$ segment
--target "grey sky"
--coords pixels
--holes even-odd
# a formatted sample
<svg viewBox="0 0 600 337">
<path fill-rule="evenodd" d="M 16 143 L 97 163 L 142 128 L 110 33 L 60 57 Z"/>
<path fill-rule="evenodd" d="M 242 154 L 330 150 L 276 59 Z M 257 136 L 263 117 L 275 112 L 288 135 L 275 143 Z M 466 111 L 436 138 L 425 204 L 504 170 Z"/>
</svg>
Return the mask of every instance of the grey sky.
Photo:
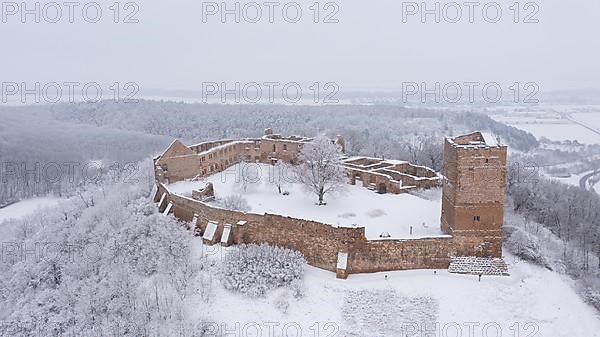
<svg viewBox="0 0 600 337">
<path fill-rule="evenodd" d="M 338 1 L 337 23 L 314 23 L 310 6 L 316 0 L 298 1 L 304 14 L 298 23 L 286 23 L 280 13 L 285 1 L 275 8 L 275 23 L 268 23 L 267 7 L 263 6 L 263 17 L 259 23 L 235 23 L 232 14 L 224 24 L 218 16 L 210 16 L 207 23 L 202 23 L 202 2 L 190 0 L 160 1 L 139 1 L 138 24 L 112 23 L 114 12 L 108 8 L 116 0 L 99 1 L 104 15 L 97 24 L 83 22 L 80 6 L 75 9 L 75 23 L 69 23 L 66 11 L 59 23 L 35 23 L 32 15 L 24 25 L 18 15 L 6 16 L 7 23 L 0 23 L 0 37 L 2 44 L 0 75 L 1 81 L 54 82 L 71 81 L 109 83 L 134 81 L 144 88 L 201 90 L 201 82 L 235 82 L 294 81 L 302 83 L 337 82 L 342 90 L 359 89 L 399 89 L 404 82 L 537 82 L 542 90 L 578 88 L 600 88 L 600 0 L 546 0 L 539 2 L 538 23 L 513 23 L 514 12 L 508 8 L 517 0 L 498 0 L 504 14 L 498 23 L 486 23 L 480 11 L 486 2 L 475 8 L 475 23 L 468 23 L 468 7 L 463 7 L 463 18 L 457 23 L 435 23 L 432 14 L 424 24 L 418 15 L 408 17 L 408 23 L 402 23 L 402 2 L 391 0 L 360 1 L 348 0 Z M 532 9 L 522 9 L 528 1 L 521 1 L 521 22 Z M 321 22 L 330 10 L 321 9 Z M 121 9 L 121 18 L 130 11 Z M 327 1 L 320 1 L 322 8 Z"/>
</svg>

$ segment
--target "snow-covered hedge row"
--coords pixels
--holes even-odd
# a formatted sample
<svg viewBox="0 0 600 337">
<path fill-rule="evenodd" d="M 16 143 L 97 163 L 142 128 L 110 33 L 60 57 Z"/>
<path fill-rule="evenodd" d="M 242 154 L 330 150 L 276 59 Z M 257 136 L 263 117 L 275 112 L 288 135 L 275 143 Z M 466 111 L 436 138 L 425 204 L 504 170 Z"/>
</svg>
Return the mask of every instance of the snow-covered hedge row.
<svg viewBox="0 0 600 337">
<path fill-rule="evenodd" d="M 284 248 L 271 246 L 266 245 L 243 245 L 226 255 L 223 262 L 221 277 L 222 284 L 226 289 L 239 292 L 254 297 L 264 296 L 268 290 L 280 287 L 292 286 L 296 286 L 303 276 L 305 259 L 301 253 L 296 251 Z"/>
</svg>

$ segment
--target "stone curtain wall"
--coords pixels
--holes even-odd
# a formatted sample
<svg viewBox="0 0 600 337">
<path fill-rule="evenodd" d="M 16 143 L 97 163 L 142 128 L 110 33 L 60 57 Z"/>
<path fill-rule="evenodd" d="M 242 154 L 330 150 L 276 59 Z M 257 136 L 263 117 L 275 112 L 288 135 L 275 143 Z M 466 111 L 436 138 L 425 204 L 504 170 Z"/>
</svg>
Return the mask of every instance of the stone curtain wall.
<svg viewBox="0 0 600 337">
<path fill-rule="evenodd" d="M 338 228 L 318 222 L 270 214 L 260 214 L 246 213 L 218 208 L 195 200 L 169 193 L 163 185 L 159 185 L 155 200 L 159 201 L 163 193 L 168 193 L 159 211 L 163 212 L 170 201 L 174 204 L 172 210 L 175 217 L 184 222 L 190 222 L 197 213 L 198 221 L 195 225 L 203 234 L 209 221 L 218 221 L 216 237 L 220 238 L 225 224 L 232 224 L 231 244 L 258 244 L 265 243 L 297 250 L 303 253 L 309 264 L 326 270 L 335 271 L 338 251 L 347 251 L 352 244 L 359 241 L 365 241 L 364 228 Z M 244 225 L 236 225 L 240 221 L 247 221 Z"/>
<path fill-rule="evenodd" d="M 168 149 L 155 161 L 155 177 L 158 182 L 168 184 L 187 179 L 191 179 L 221 172 L 243 159 L 248 162 L 258 162 L 268 164 L 273 164 L 273 159 L 278 159 L 284 162 L 297 164 L 297 159 L 303 143 L 286 139 L 279 139 L 263 138 L 261 139 L 226 140 L 201 143 L 187 147 L 179 141 L 174 141 Z M 439 186 L 440 181 L 435 172 L 428 168 L 405 163 L 391 166 L 384 164 L 388 168 L 377 171 L 369 171 L 352 164 L 346 166 L 351 184 L 356 184 L 356 178 L 361 179 L 364 187 L 374 183 L 379 190 L 381 185 L 385 185 L 385 193 L 391 193 L 398 194 L 417 189 L 427 189 Z"/>
<path fill-rule="evenodd" d="M 375 185 L 376 189 L 380 189 L 381 184 L 385 185 L 385 193 L 399 194 L 414 190 L 423 189 L 428 189 L 440 186 L 440 181 L 437 177 L 431 178 L 421 178 L 393 171 L 382 169 L 379 171 L 367 171 L 351 168 L 346 168 L 350 179 L 349 183 L 356 186 L 357 180 L 360 180 L 363 187 L 367 187 L 371 184 Z M 392 177 L 395 181 L 389 178 Z"/>
<path fill-rule="evenodd" d="M 273 139 L 263 138 L 261 139 L 226 140 L 201 143 L 188 147 L 177 141 L 173 142 L 164 154 L 157 159 L 155 166 L 161 169 L 156 171 L 156 180 L 162 183 L 170 183 L 221 172 L 243 159 L 248 162 L 258 162 L 272 165 L 272 159 L 276 158 L 288 163 L 296 163 L 300 150 L 301 142 L 284 139 Z"/>
<path fill-rule="evenodd" d="M 155 172 L 156 180 L 161 183 L 171 183 L 179 181 L 221 172 L 231 166 L 243 159 L 250 162 L 260 161 L 260 140 L 252 139 L 247 140 L 235 141 L 225 141 L 211 142 L 198 144 L 188 148 L 178 141 L 174 142 L 162 156 L 155 161 Z M 184 147 L 189 152 L 184 152 Z"/>
<path fill-rule="evenodd" d="M 266 163 L 271 163 L 271 159 L 277 159 L 290 164 L 296 164 L 298 161 L 298 157 L 301 150 L 301 143 L 296 141 L 292 141 L 284 139 L 275 139 L 263 138 L 261 141 L 261 162 Z"/>
<path fill-rule="evenodd" d="M 310 265 L 336 273 L 337 255 L 339 251 L 349 253 L 347 273 L 366 273 L 397 270 L 416 269 L 443 269 L 449 266 L 451 255 L 467 255 L 490 256 L 497 247 L 485 243 L 485 238 L 470 237 L 449 237 L 408 240 L 366 240 L 363 228 L 355 228 L 337 227 L 313 221 L 293 218 L 279 215 L 246 213 L 218 208 L 199 201 L 169 193 L 168 189 L 160 183 L 154 199 L 157 203 L 165 192 L 167 196 L 158 210 L 164 211 L 169 203 L 173 203 L 172 212 L 179 221 L 190 223 L 197 214 L 198 219 L 196 224 L 191 224 L 193 228 L 198 228 L 203 234 L 209 221 L 218 221 L 215 243 L 220 240 L 225 224 L 232 224 L 230 244 L 256 244 L 267 243 L 300 251 Z M 242 225 L 236 225 L 240 221 L 247 221 Z"/>
</svg>

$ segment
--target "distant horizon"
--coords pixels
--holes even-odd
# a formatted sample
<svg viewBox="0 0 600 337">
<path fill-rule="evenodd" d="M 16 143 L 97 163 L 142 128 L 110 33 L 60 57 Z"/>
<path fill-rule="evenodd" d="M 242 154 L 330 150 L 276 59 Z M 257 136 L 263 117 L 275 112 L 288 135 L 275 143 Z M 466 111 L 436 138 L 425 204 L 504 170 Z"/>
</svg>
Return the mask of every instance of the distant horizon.
<svg viewBox="0 0 600 337">
<path fill-rule="evenodd" d="M 94 24 L 77 9 L 73 24 L 68 21 L 66 8 L 58 23 L 49 23 L 47 12 L 36 23 L 32 14 L 6 12 L 0 36 L 8 52 L 0 54 L 2 81 L 36 83 L 62 82 L 135 83 L 141 88 L 164 88 L 168 90 L 197 90 L 205 82 L 245 83 L 273 81 L 301 83 L 307 87 L 314 83 L 336 83 L 343 91 L 393 91 L 401 88 L 403 82 L 429 83 L 498 82 L 507 87 L 515 83 L 536 82 L 542 92 L 592 88 L 600 90 L 600 42 L 594 33 L 600 31 L 600 2 L 585 0 L 547 0 L 542 3 L 523 1 L 517 13 L 514 0 L 499 0 L 489 3 L 500 8 L 503 14 L 498 22 L 481 16 L 484 3 L 479 3 L 473 23 L 469 21 L 467 8 L 463 8 L 460 22 L 453 23 L 446 10 L 439 15 L 413 13 L 415 3 L 384 0 L 369 3 L 353 0 L 320 3 L 320 15 L 315 17 L 314 1 L 301 0 L 289 3 L 302 8 L 303 16 L 299 22 L 291 23 L 278 16 L 273 22 L 268 22 L 266 7 L 261 21 L 252 24 L 244 11 L 243 18 L 206 13 L 215 2 L 197 2 L 188 0 L 150 1 L 136 4 L 137 9 L 121 3 L 119 22 L 114 22 L 116 12 L 112 0 L 97 0 L 104 16 Z M 445 7 L 449 4 L 426 0 L 428 11 L 436 5 Z M 249 4 L 226 0 L 227 9 Z"/>
</svg>

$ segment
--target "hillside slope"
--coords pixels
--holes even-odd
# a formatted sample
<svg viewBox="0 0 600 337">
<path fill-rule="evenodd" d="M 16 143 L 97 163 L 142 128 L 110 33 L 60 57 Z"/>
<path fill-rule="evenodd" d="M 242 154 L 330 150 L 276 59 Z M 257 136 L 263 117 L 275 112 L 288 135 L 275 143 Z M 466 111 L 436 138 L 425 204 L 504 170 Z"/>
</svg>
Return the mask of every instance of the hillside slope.
<svg viewBox="0 0 600 337">
<path fill-rule="evenodd" d="M 479 283 L 477 276 L 449 274 L 446 270 L 421 270 L 352 275 L 346 280 L 335 279 L 335 274 L 308 266 L 304 281 L 304 296 L 296 299 L 288 289 L 276 290 L 263 299 L 253 299 L 229 292 L 221 286 L 217 276 L 211 279 L 209 287 L 204 279 L 204 287 L 212 290 L 207 302 L 196 297 L 188 305 L 189 311 L 195 311 L 197 317 L 209 317 L 220 323 L 219 330 L 225 333 L 225 328 L 242 332 L 260 327 L 263 335 L 268 335 L 270 327 L 264 322 L 277 322 L 273 329 L 283 335 L 292 333 L 299 328 L 303 336 L 314 336 L 317 326 L 322 336 L 430 336 L 419 329 L 424 329 L 434 336 L 469 336 L 469 330 L 473 328 L 474 336 L 496 336 L 495 331 L 499 330 L 498 336 L 518 336 L 587 337 L 600 336 L 600 318 L 595 310 L 581 300 L 566 277 L 508 255 L 505 258 L 509 265 L 511 275 L 507 277 L 484 276 Z M 203 253 L 218 264 L 223 254 L 234 253 L 237 248 L 204 247 L 198 239 L 195 245 L 196 254 Z"/>
</svg>

